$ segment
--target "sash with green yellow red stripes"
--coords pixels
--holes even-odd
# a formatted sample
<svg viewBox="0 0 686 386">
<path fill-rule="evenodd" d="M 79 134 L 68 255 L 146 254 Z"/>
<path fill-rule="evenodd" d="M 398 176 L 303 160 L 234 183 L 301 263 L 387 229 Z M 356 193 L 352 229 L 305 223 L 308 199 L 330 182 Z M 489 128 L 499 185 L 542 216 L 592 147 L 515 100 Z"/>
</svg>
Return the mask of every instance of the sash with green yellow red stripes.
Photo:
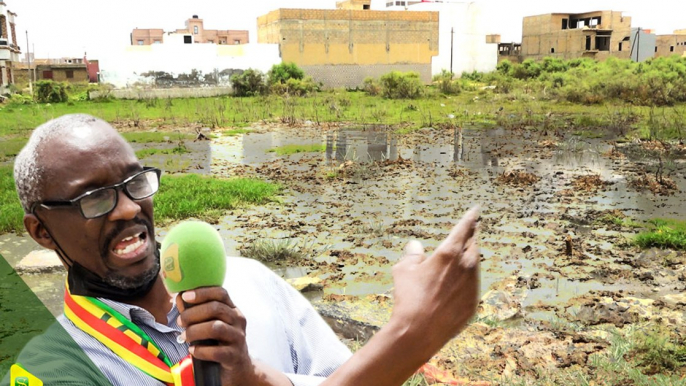
<svg viewBox="0 0 686 386">
<path fill-rule="evenodd" d="M 75 295 L 71 295 L 67 286 L 65 293 L 64 313 L 66 317 L 80 329 L 99 341 L 120 357 L 148 375 L 155 378 L 169 386 L 195 386 L 192 362 L 190 355 L 177 364 L 173 365 L 166 355 L 146 333 L 120 313 L 95 298 Z"/>
</svg>

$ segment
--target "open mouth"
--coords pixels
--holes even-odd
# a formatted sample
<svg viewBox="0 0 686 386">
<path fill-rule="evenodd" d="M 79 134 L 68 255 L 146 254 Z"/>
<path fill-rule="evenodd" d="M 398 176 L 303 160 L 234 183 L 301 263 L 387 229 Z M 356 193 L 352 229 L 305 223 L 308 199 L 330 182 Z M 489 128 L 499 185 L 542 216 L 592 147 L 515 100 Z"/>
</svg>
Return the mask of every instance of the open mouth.
<svg viewBox="0 0 686 386">
<path fill-rule="evenodd" d="M 147 232 L 143 231 L 130 236 L 125 237 L 120 241 L 116 243 L 112 250 L 115 255 L 121 258 L 132 258 L 138 256 L 146 250 L 148 242 L 148 237 Z"/>
</svg>

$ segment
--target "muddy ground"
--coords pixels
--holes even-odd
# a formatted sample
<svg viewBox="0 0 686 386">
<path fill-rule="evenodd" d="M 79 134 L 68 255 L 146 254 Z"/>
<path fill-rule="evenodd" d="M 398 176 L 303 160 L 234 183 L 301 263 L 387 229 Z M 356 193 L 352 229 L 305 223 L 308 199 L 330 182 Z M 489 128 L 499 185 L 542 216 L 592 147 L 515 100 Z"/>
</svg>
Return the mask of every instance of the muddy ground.
<svg viewBox="0 0 686 386">
<path fill-rule="evenodd" d="M 657 143 L 616 143 L 609 139 L 587 139 L 553 132 L 468 128 L 424 129 L 402 137 L 375 128 L 319 127 L 307 124 L 303 127 L 254 126 L 251 134 L 213 138 L 209 146 L 199 145 L 191 160 L 176 169 L 222 176 L 256 176 L 284 185 L 282 203 L 231 211 L 217 225 L 224 237 L 228 254 L 236 254 L 257 240 L 290 241 L 308 257 L 271 265 L 287 279 L 306 276 L 318 279 L 306 294 L 343 337 L 364 342 L 387 318 L 392 305 L 390 268 L 409 239 L 420 239 L 429 251 L 439 243 L 462 213 L 475 204 L 481 204 L 482 300 L 476 320 L 436 356 L 433 361 L 462 380 L 494 382 L 515 377 L 541 378 L 544 372 L 566 371 L 595 372 L 592 356 L 609 350 L 611 329 L 624 330 L 653 324 L 671 328 L 678 337 L 685 339 L 686 257 L 682 251 L 640 250 L 630 242 L 639 229 L 610 220 L 624 217 L 638 222 L 658 217 L 683 219 L 685 212 L 686 170 L 683 146 Z M 42 298 L 58 313 L 60 273 L 26 276 Z M 0 236 L 0 250 L 13 264 L 33 245 L 21 236 L 5 235 Z M 327 152 L 278 156 L 267 151 L 277 145 L 327 143 Z M 655 178 L 661 160 L 663 174 Z M 161 238 L 167 230 L 158 229 Z"/>
</svg>

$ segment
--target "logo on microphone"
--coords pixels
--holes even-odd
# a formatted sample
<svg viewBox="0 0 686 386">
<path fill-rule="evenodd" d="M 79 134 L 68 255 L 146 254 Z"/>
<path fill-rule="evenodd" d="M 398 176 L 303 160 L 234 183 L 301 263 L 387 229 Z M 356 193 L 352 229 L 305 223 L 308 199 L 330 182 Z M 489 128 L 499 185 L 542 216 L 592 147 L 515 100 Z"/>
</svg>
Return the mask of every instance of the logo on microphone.
<svg viewBox="0 0 686 386">
<path fill-rule="evenodd" d="M 13 364 L 10 369 L 10 386 L 43 386 L 43 382 L 39 379 L 27 371 L 18 364 Z"/>
<path fill-rule="evenodd" d="M 167 248 L 162 254 L 161 258 L 163 267 L 162 271 L 164 278 L 171 280 L 178 283 L 182 280 L 183 276 L 179 265 L 178 256 L 178 252 L 179 248 L 178 244 L 174 243 Z"/>
</svg>

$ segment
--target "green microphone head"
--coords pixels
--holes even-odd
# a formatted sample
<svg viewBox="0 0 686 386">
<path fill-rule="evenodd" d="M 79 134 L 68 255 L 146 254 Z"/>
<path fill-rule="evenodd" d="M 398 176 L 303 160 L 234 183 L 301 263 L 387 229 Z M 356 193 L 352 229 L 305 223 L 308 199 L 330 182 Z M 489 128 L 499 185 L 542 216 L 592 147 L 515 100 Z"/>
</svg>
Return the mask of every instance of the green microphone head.
<svg viewBox="0 0 686 386">
<path fill-rule="evenodd" d="M 209 224 L 197 221 L 185 221 L 172 228 L 163 240 L 160 253 L 161 269 L 166 287 L 171 292 L 176 293 L 202 287 L 221 286 L 224 281 L 226 266 L 226 260 L 223 242 L 218 232 Z"/>
</svg>

